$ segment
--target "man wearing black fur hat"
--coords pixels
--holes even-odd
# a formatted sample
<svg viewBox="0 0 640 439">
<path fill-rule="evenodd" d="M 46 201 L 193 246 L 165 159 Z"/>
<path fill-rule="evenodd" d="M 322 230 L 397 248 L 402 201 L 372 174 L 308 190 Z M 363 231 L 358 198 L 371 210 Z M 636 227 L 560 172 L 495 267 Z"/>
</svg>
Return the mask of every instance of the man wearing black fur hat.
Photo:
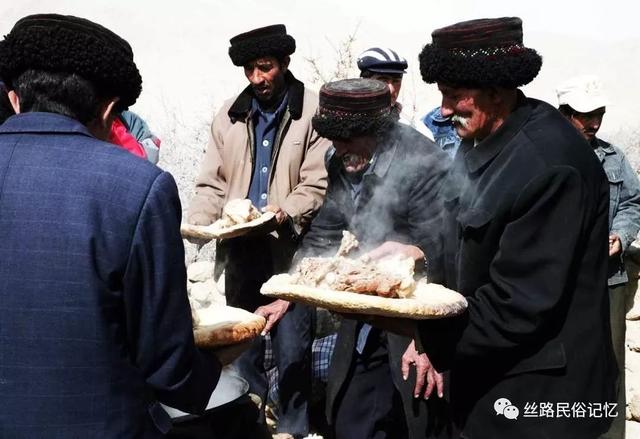
<svg viewBox="0 0 640 439">
<path fill-rule="evenodd" d="M 596 438 L 605 431 L 616 411 L 614 394 L 615 366 L 609 332 L 607 278 L 608 208 L 608 181 L 589 145 L 553 106 L 524 96 L 517 88 L 532 81 L 541 67 L 541 56 L 522 44 L 522 21 L 515 17 L 464 22 L 433 31 L 431 44 L 427 44 L 420 55 L 422 78 L 428 83 L 436 83 L 442 94 L 442 116 L 451 116 L 462 142 L 442 191 L 445 206 L 444 229 L 444 265 L 445 285 L 467 296 L 469 310 L 458 318 L 420 323 L 421 343 L 438 370 L 451 370 L 451 396 L 456 422 L 465 438 Z"/>
<path fill-rule="evenodd" d="M 384 82 L 368 79 L 350 79 L 326 84 L 321 88 L 319 112 L 313 119 L 314 128 L 324 137 L 331 139 L 333 144 L 326 158 L 329 182 L 325 201 L 305 238 L 296 258 L 334 254 L 340 245 L 343 230 L 350 230 L 359 240 L 361 250 L 373 249 L 389 239 L 406 243 L 416 243 L 415 258 L 420 259 L 434 251 L 434 237 L 429 233 L 435 229 L 440 212 L 436 196 L 448 165 L 448 157 L 432 142 L 412 128 L 400 123 L 392 112 L 390 91 Z M 338 439 L 394 438 L 435 438 L 444 433 L 442 412 L 445 402 L 434 395 L 443 396 L 442 379 L 432 368 L 426 355 L 419 355 L 411 338 L 387 333 L 350 319 L 344 319 L 341 324 L 329 370 L 327 393 L 327 417 Z M 422 260 L 418 269 L 425 266 Z"/>
<path fill-rule="evenodd" d="M 177 188 L 170 174 L 106 142 L 114 116 L 135 102 L 141 91 L 141 81 L 129 43 L 104 27 L 81 18 L 52 14 L 32 15 L 19 20 L 0 44 L 0 77 L 6 84 L 15 114 L 0 126 L 0 203 L 2 255 L 0 259 L 0 432 L 1 437 L 64 438 L 162 438 L 172 424 L 158 401 L 191 413 L 202 413 L 220 374 L 221 365 L 213 356 L 195 349 L 187 291 L 182 240 L 179 232 L 181 211 Z"/>
<path fill-rule="evenodd" d="M 318 136 L 311 126 L 311 118 L 317 109 L 317 97 L 292 75 L 288 68 L 290 56 L 295 51 L 295 40 L 286 33 L 285 25 L 272 25 L 235 36 L 230 41 L 229 55 L 234 64 L 243 68 L 250 85 L 239 95 L 227 101 L 215 117 L 211 129 L 211 137 L 196 185 L 196 193 L 189 210 L 188 221 L 193 224 L 209 225 L 218 218 L 225 203 L 231 199 L 248 198 L 260 209 L 275 212 L 278 223 L 276 234 L 228 239 L 219 243 L 216 254 L 216 266 L 218 273 L 225 267 L 225 290 L 228 303 L 265 316 L 268 324 L 264 331 L 271 334 L 279 380 L 279 403 L 278 432 L 291 434 L 296 437 L 306 435 L 308 431 L 307 403 L 311 388 L 311 345 L 313 338 L 313 316 L 310 308 L 280 300 L 272 301 L 259 294 L 260 287 L 271 275 L 288 270 L 297 242 L 322 202 L 326 186 L 326 173 L 323 160 L 329 142 Z M 268 386 L 263 364 L 263 340 L 259 338 L 254 344 L 236 363 L 241 373 L 249 382 L 251 391 L 266 401 Z"/>
</svg>

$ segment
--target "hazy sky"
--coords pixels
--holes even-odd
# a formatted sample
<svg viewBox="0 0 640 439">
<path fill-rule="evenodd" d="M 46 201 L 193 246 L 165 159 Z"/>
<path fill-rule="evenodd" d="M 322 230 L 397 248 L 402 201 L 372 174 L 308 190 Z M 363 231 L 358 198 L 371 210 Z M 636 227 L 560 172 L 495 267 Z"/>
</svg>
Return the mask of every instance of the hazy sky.
<svg viewBox="0 0 640 439">
<path fill-rule="evenodd" d="M 345 1 L 332 0 L 318 1 L 245 0 L 241 2 L 192 0 L 173 1 L 129 0 L 90 1 L 82 0 L 22 0 L 0 8 L 0 34 L 6 34 L 17 19 L 30 13 L 53 12 L 83 16 L 98 22 L 117 32 L 131 43 L 144 80 L 144 92 L 134 109 L 147 117 L 151 123 L 162 124 L 157 130 L 168 129 L 165 119 L 169 113 L 187 124 L 211 119 L 213 109 L 247 84 L 242 71 L 232 65 L 227 55 L 229 37 L 258 26 L 284 22 L 297 42 L 297 50 L 292 59 L 291 70 L 304 81 L 311 79 L 311 70 L 304 57 L 316 56 L 327 73 L 335 63 L 334 47 L 357 29 L 353 50 L 355 54 L 371 46 L 390 46 L 406 57 L 410 65 L 401 96 L 406 105 L 415 103 L 418 115 L 439 104 L 439 96 L 434 86 L 422 83 L 417 66 L 417 55 L 424 44 L 428 42 L 433 29 L 466 19 L 505 16 L 520 16 L 524 22 L 525 44 L 538 50 L 545 59 L 541 74 L 524 92 L 555 104 L 554 87 L 559 82 L 576 74 L 595 73 L 602 77 L 613 104 L 608 112 L 603 129 L 613 132 L 630 124 L 638 125 L 638 79 L 640 75 L 640 26 L 637 22 L 640 4 L 637 0 L 583 1 L 540 0 L 536 1 L 499 0 Z"/>
</svg>

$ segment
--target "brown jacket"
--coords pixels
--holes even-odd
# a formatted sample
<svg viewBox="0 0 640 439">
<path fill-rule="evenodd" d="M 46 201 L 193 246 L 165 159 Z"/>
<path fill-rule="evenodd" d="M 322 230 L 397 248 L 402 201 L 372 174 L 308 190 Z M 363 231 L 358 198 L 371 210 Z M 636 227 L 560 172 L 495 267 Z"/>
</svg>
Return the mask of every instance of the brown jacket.
<svg viewBox="0 0 640 439">
<path fill-rule="evenodd" d="M 321 137 L 312 129 L 311 120 L 317 109 L 318 99 L 316 94 L 304 88 L 303 84 L 287 72 L 289 102 L 277 132 L 269 181 L 268 203 L 281 207 L 291 217 L 296 234 L 307 228 L 312 217 L 322 204 L 327 184 L 324 156 L 331 142 Z M 220 217 L 222 208 L 229 199 L 247 198 L 253 170 L 254 152 L 254 127 L 251 121 L 251 107 L 252 95 L 251 88 L 247 87 L 239 96 L 226 102 L 216 116 L 211 127 L 211 136 L 201 170 L 196 182 L 196 191 L 188 212 L 188 222 L 192 224 L 208 225 Z"/>
</svg>

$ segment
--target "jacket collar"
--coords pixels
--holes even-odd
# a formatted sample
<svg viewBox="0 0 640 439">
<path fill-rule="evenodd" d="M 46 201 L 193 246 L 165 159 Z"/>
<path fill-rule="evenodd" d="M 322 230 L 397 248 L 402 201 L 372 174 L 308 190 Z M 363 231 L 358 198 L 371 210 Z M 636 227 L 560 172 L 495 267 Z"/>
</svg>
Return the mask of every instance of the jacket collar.
<svg viewBox="0 0 640 439">
<path fill-rule="evenodd" d="M 466 153 L 465 158 L 467 168 L 470 173 L 475 173 L 492 160 L 511 140 L 520 130 L 531 114 L 532 108 L 527 99 L 521 91 L 518 91 L 518 98 L 516 107 L 497 130 Z"/>
<path fill-rule="evenodd" d="M 384 139 L 380 148 L 378 151 L 378 155 L 373 172 L 378 178 L 384 178 L 388 171 L 394 159 L 399 141 L 399 137 L 393 134 L 395 130 L 392 130 Z"/>
<path fill-rule="evenodd" d="M 439 124 L 446 123 L 450 123 L 450 118 L 446 117 L 443 116 L 441 112 L 441 107 L 437 107 L 428 114 L 428 117 L 434 122 Z"/>
<path fill-rule="evenodd" d="M 289 112 L 293 120 L 298 120 L 302 115 L 304 91 L 304 84 L 295 78 L 291 72 L 287 71 L 285 74 L 285 80 L 287 88 L 288 104 Z M 228 115 L 233 123 L 246 120 L 251 111 L 254 94 L 250 85 L 242 91 L 228 110 Z"/>
<path fill-rule="evenodd" d="M 12 116 L 5 121 L 0 127 L 0 134 L 19 133 L 75 133 L 93 137 L 86 127 L 78 121 L 69 117 L 54 113 L 40 112 L 28 112 Z"/>
<path fill-rule="evenodd" d="M 595 143 L 596 148 L 600 149 L 606 154 L 615 154 L 616 152 L 613 146 L 609 143 L 599 138 L 595 137 L 594 141 Z"/>
</svg>

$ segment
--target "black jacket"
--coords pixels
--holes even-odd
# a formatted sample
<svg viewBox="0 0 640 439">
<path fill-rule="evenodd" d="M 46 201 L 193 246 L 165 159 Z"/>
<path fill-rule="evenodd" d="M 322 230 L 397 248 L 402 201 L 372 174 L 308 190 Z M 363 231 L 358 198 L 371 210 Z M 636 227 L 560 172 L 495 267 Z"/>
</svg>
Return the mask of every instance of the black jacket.
<svg viewBox="0 0 640 439">
<path fill-rule="evenodd" d="M 342 174 L 342 165 L 333 148 L 327 152 L 328 188 L 324 203 L 313 222 L 295 258 L 307 256 L 334 255 L 339 246 L 343 230 L 350 230 L 360 240 L 360 250 L 366 252 L 389 240 L 418 245 L 428 256 L 434 251 L 436 229 L 442 209 L 437 196 L 450 159 L 432 142 L 413 129 L 396 123 L 390 133 L 382 140 L 373 171 L 363 177 L 361 192 L 356 205 L 353 200 L 350 186 Z M 336 396 L 344 384 L 355 352 L 357 325 L 355 320 L 344 320 L 341 324 L 330 368 L 330 377 L 327 392 L 327 414 L 331 423 Z M 426 412 L 418 407 L 412 396 L 414 382 L 401 380 L 400 360 L 411 339 L 388 334 L 388 345 L 393 380 L 402 397 L 410 429 L 416 437 L 424 437 L 425 419 L 419 419 Z"/>
<path fill-rule="evenodd" d="M 424 347 L 438 369 L 451 369 L 451 396 L 458 425 L 463 427 L 464 438 L 594 438 L 604 431 L 611 419 L 589 417 L 588 404 L 613 401 L 615 366 L 610 339 L 607 286 L 608 184 L 602 168 L 590 147 L 558 112 L 546 103 L 520 96 L 518 106 L 500 129 L 475 147 L 464 141 L 443 186 L 445 213 L 444 267 L 447 286 L 462 293 L 469 302 L 468 311 L 459 318 L 421 323 L 421 337 Z M 526 416 L 540 412 L 540 403 L 562 404 L 586 404 L 587 417 L 540 418 Z M 520 411 L 517 421 L 495 413 L 494 404 L 498 398 L 506 398 Z"/>
</svg>

